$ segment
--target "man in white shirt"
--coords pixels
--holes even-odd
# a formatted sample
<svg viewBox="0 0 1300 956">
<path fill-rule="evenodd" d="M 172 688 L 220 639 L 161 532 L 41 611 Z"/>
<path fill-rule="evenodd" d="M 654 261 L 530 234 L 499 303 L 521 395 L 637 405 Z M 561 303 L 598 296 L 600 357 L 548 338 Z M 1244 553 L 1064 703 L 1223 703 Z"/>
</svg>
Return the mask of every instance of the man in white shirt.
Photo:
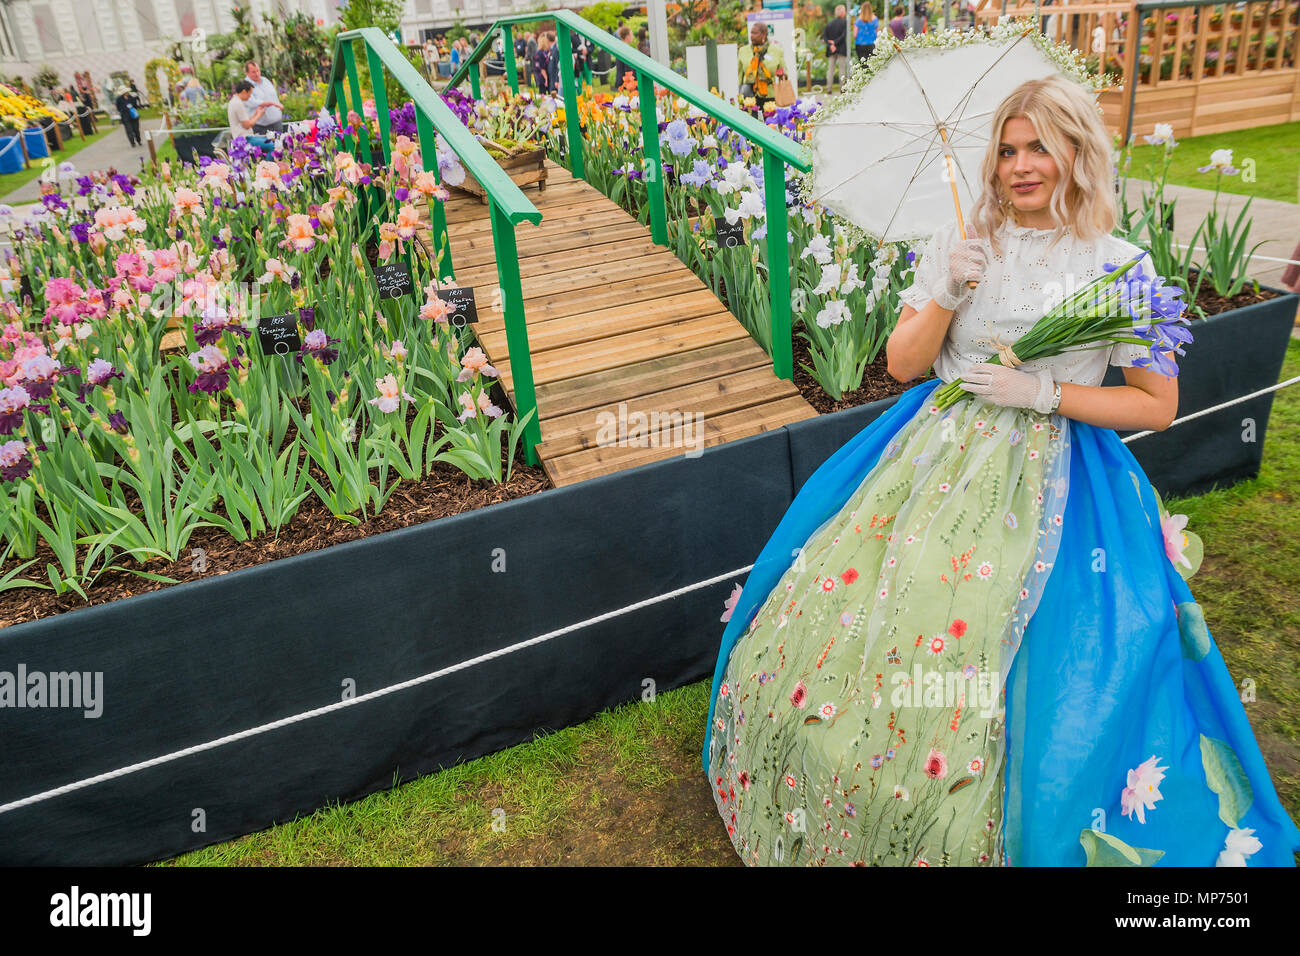
<svg viewBox="0 0 1300 956">
<path fill-rule="evenodd" d="M 255 130 L 267 111 L 266 104 L 260 104 L 251 109 L 252 84 L 246 79 L 236 83 L 233 95 L 228 104 L 228 121 L 232 138 L 245 137 L 252 144 L 265 149 L 273 148 L 271 141 L 263 136 L 253 134 Z"/>
<path fill-rule="evenodd" d="M 261 74 L 259 66 L 255 61 L 247 61 L 246 66 L 246 80 L 250 83 L 252 90 L 250 109 L 262 105 L 267 107 L 255 130 L 260 133 L 271 131 L 283 133 L 283 116 L 282 107 L 278 99 L 279 95 L 273 83 Z"/>
</svg>

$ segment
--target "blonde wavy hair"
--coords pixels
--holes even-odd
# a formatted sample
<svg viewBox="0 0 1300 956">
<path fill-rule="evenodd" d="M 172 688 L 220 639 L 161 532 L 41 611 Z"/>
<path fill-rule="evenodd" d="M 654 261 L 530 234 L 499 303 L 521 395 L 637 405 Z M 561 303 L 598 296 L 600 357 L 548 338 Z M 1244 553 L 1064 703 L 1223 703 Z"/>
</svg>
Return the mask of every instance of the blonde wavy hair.
<svg viewBox="0 0 1300 956">
<path fill-rule="evenodd" d="M 995 252 L 1001 252 L 995 236 L 1014 209 L 1009 200 L 1004 198 L 998 176 L 999 144 L 1007 120 L 1020 116 L 1031 122 L 1038 137 L 1058 165 L 1060 177 L 1048 205 L 1055 225 L 1051 246 L 1063 239 L 1067 228 L 1079 239 L 1092 240 L 1113 231 L 1119 216 L 1114 190 L 1110 135 L 1090 94 L 1077 84 L 1056 76 L 1022 83 L 999 106 L 991 122 L 993 133 L 981 167 L 982 192 L 969 217 L 975 233 L 989 238 Z"/>
</svg>

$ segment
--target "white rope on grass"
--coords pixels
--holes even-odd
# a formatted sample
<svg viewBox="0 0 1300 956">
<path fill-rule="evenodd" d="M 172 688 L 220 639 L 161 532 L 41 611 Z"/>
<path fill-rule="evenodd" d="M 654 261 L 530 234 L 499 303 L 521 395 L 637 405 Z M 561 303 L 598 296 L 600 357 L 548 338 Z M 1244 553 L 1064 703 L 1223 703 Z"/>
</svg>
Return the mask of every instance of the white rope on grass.
<svg viewBox="0 0 1300 956">
<path fill-rule="evenodd" d="M 245 739 L 389 695 L 546 642 L 563 635 L 746 573 L 754 566 L 750 565 L 627 606 L 458 663 L 360 696 L 310 710 L 108 772 L 90 777 L 1 805 L 0 814 L 45 801 L 69 793 Z"/>
<path fill-rule="evenodd" d="M 597 616 L 399 683 L 390 685 L 360 696 L 303 712 L 242 731 L 35 794 L 0 806 L 0 814 L 5 813 L 196 754 L 377 699 L 546 642 L 575 631 L 691 592 L 749 572 L 755 566 L 751 564 Z M 1176 420 L 1169 427 L 1186 422 L 1300 382 L 1299 376 L 1269 387 L 1197 412 Z M 1156 433 L 1145 430 L 1122 440 L 1126 443 Z"/>
</svg>

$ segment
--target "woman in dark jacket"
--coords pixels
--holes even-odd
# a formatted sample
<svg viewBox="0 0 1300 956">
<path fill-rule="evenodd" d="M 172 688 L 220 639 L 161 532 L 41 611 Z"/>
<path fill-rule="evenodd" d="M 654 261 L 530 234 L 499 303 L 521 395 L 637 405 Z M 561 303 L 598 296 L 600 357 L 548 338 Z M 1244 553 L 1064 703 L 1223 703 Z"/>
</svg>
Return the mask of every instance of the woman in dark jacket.
<svg viewBox="0 0 1300 956">
<path fill-rule="evenodd" d="M 115 104 L 128 138 L 129 146 L 141 146 L 139 123 L 139 112 L 141 105 L 140 94 L 132 80 L 127 87 L 120 91 L 115 100 Z"/>
</svg>

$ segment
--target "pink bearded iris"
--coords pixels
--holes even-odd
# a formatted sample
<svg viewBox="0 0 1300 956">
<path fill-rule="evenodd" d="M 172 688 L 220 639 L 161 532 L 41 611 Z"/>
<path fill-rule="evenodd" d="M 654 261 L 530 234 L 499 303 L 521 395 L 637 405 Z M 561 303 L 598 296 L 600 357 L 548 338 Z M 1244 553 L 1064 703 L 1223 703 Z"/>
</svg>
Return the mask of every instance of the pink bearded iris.
<svg viewBox="0 0 1300 956">
<path fill-rule="evenodd" d="M 496 369 L 488 363 L 485 353 L 478 347 L 469 348 L 461 361 L 462 369 L 457 378 L 458 382 L 468 381 L 475 375 L 479 374 L 489 377 L 495 377 L 499 374 Z"/>
<path fill-rule="evenodd" d="M 229 181 L 232 172 L 230 165 L 219 163 L 213 163 L 205 167 L 200 186 L 224 193 L 228 195 L 233 195 L 233 189 Z"/>
<path fill-rule="evenodd" d="M 288 215 L 286 227 L 286 239 L 281 245 L 292 245 L 297 251 L 304 252 L 310 250 L 316 243 L 315 233 L 309 217 L 304 214 L 295 214 Z"/>
<path fill-rule="evenodd" d="M 376 398 L 370 399 L 368 403 L 377 406 L 381 412 L 388 413 L 394 412 L 400 407 L 402 400 L 412 401 L 413 397 L 402 390 L 395 377 L 391 373 L 381 379 L 377 379 L 376 384 L 379 394 Z"/>
<path fill-rule="evenodd" d="M 448 317 L 454 310 L 454 306 L 440 298 L 436 294 L 432 294 L 421 309 L 420 318 L 448 325 Z"/>
<path fill-rule="evenodd" d="M 486 392 L 481 392 L 478 396 L 477 402 L 466 393 L 461 393 L 458 398 L 464 410 L 457 416 L 459 421 L 464 421 L 480 412 L 493 418 L 500 417 L 504 412 L 493 403 Z"/>
<path fill-rule="evenodd" d="M 400 207 L 398 213 L 396 226 L 398 235 L 401 239 L 408 240 L 413 238 L 420 224 L 420 218 L 416 208 L 408 204 Z"/>
<path fill-rule="evenodd" d="M 185 186 L 181 186 L 176 189 L 173 198 L 173 204 L 178 215 L 188 215 L 198 219 L 206 218 L 202 197 L 195 191 Z"/>
<path fill-rule="evenodd" d="M 152 258 L 154 269 L 152 278 L 156 283 L 169 283 L 174 280 L 181 269 L 181 258 L 173 249 L 160 249 L 152 251 Z"/>
</svg>

